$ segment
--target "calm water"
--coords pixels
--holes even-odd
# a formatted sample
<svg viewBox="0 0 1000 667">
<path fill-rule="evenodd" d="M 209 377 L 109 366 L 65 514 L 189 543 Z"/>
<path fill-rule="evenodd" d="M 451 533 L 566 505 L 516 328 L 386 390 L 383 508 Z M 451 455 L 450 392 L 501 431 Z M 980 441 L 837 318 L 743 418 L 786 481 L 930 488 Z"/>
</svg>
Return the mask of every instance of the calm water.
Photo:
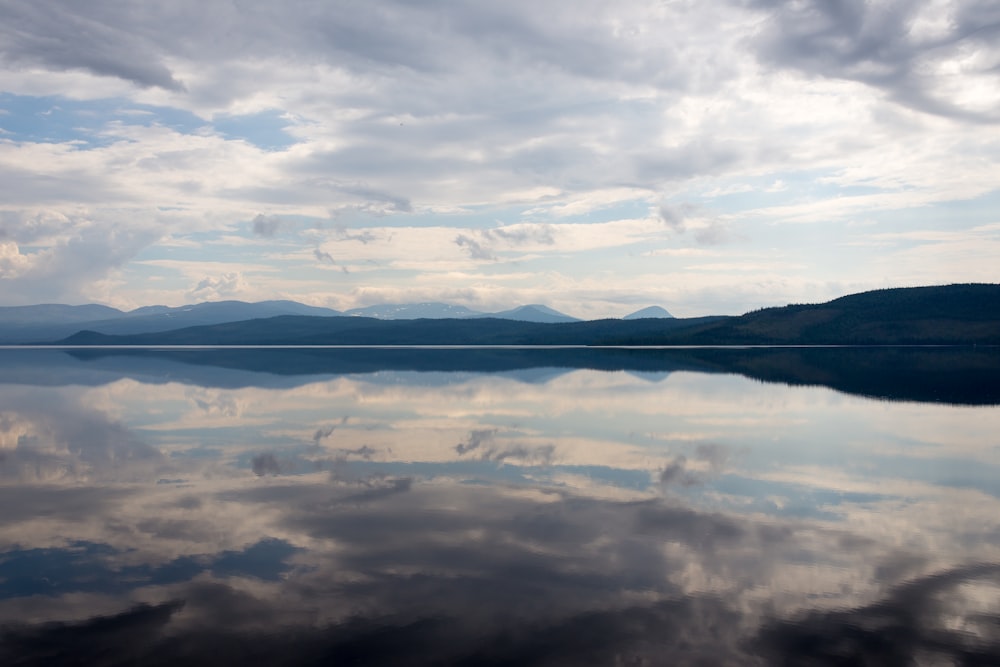
<svg viewBox="0 0 1000 667">
<path fill-rule="evenodd" d="M 0 350 L 0 664 L 235 664 L 252 658 L 259 664 L 767 665 L 772 664 L 1000 665 L 1000 353 L 995 351 L 793 350 L 692 351 L 482 350 L 112 351 Z"/>
</svg>

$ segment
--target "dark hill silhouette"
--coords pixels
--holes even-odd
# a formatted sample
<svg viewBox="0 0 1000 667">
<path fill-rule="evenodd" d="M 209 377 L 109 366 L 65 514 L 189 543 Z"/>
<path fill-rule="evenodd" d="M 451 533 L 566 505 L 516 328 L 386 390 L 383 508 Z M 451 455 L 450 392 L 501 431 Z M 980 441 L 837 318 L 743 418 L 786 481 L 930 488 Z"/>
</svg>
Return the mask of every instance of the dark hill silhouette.
<svg viewBox="0 0 1000 667">
<path fill-rule="evenodd" d="M 847 296 L 823 304 L 795 305 L 760 310 L 738 317 L 722 317 L 622 320 L 614 319 L 556 323 L 529 322 L 489 318 L 451 319 L 381 320 L 371 318 L 283 316 L 133 335 L 112 336 L 84 330 L 58 343 L 72 345 L 863 345 L 963 344 L 1000 345 L 1000 285 L 971 284 L 931 287 L 887 289 Z"/>
<path fill-rule="evenodd" d="M 386 320 L 355 317 L 331 317 L 327 318 L 283 316 L 127 336 L 113 336 L 91 331 L 82 331 L 59 342 L 66 345 L 598 345 L 611 338 L 633 335 L 648 336 L 661 334 L 664 328 L 698 326 L 720 318 L 693 318 L 685 320 L 641 320 L 629 322 L 615 319 L 562 323 L 542 323 L 490 318 L 452 319 Z"/>
<path fill-rule="evenodd" d="M 1000 284 L 961 284 L 942 286 L 885 289 L 845 296 L 822 304 L 800 304 L 766 309 L 684 330 L 668 330 L 659 335 L 622 337 L 612 341 L 621 344 L 648 345 L 686 344 L 691 345 L 840 345 L 975 344 L 1000 344 Z"/>
</svg>

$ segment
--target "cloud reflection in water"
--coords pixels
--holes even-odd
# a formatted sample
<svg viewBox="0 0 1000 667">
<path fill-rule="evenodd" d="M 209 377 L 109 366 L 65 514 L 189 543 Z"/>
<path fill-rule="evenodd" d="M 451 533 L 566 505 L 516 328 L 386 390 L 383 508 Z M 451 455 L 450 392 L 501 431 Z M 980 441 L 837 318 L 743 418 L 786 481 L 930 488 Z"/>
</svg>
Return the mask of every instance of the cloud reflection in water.
<svg viewBox="0 0 1000 667">
<path fill-rule="evenodd" d="M 242 411 L 204 410 L 204 392 L 182 382 L 144 383 L 125 377 L 61 386 L 0 385 L 3 482 L 0 486 L 0 662 L 194 664 L 262 660 L 267 663 L 472 664 L 909 664 L 915 661 L 985 664 L 1000 658 L 1000 484 L 991 483 L 1000 416 L 996 408 L 874 402 L 821 389 L 755 383 L 736 376 L 674 373 L 653 379 L 617 372 L 575 370 L 528 382 L 509 375 L 380 373 L 311 377 L 284 387 L 251 384 L 217 391 L 222 405 L 240 405 Z M 947 436 L 952 425 L 962 437 L 953 449 Z"/>
</svg>

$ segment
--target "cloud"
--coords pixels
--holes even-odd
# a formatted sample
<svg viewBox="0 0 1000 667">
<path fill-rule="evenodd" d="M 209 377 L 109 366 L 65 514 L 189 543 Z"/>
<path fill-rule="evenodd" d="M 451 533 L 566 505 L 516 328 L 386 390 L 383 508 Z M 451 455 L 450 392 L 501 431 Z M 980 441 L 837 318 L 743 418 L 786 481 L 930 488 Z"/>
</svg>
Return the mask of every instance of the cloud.
<svg viewBox="0 0 1000 667">
<path fill-rule="evenodd" d="M 118 213 L 109 220 L 97 221 L 88 216 L 64 215 L 49 211 L 23 215 L 0 213 L 0 221 L 5 232 L 0 241 L 0 276 L 10 297 L 23 303 L 52 302 L 77 302 L 86 300 L 86 294 L 92 286 L 132 260 L 141 250 L 156 242 L 162 233 L 151 225 L 129 225 Z"/>
<path fill-rule="evenodd" d="M 113 300 L 119 305 L 151 298 L 176 305 L 197 291 L 149 263 L 168 243 L 174 260 L 226 263 L 216 274 L 244 273 L 247 295 L 350 302 L 358 276 L 331 287 L 329 268 L 302 261 L 320 241 L 325 224 L 336 228 L 314 257 L 364 276 L 367 290 L 420 290 L 436 301 L 457 291 L 446 276 L 459 270 L 471 275 L 465 289 L 518 301 L 548 292 L 548 277 L 558 274 L 567 309 L 607 316 L 613 308 L 582 297 L 596 266 L 605 285 L 630 299 L 648 276 L 686 274 L 677 256 L 650 253 L 660 246 L 712 245 L 738 263 L 742 247 L 794 249 L 806 272 L 778 268 L 760 281 L 829 285 L 833 265 L 854 285 L 899 273 L 864 260 L 826 261 L 845 233 L 839 224 L 863 214 L 875 227 L 963 225 L 992 211 L 999 144 L 982 128 L 998 122 L 997 11 L 989 0 L 861 2 L 738 0 L 717 4 L 586 1 L 569 9 L 516 0 L 497 7 L 461 1 L 357 3 L 335 7 L 295 0 L 277 9 L 262 3 L 147 3 L 123 11 L 111 1 L 13 0 L 0 8 L 0 21 L 2 237 L 0 279 L 7 302 Z M 743 276 L 718 283 L 689 275 L 673 293 L 698 315 L 714 312 L 697 295 L 742 291 Z M 800 236 L 775 236 L 772 226 L 797 221 L 821 226 L 831 243 L 805 245 Z M 248 222 L 252 235 L 282 243 L 226 247 L 223 240 Z M 970 279 L 967 262 L 926 271 L 930 281 Z M 269 280 L 258 280 L 247 266 L 268 264 Z M 713 211 L 685 210 L 683 202 L 695 206 L 713 196 Z M 920 217 L 937 206 L 947 213 L 933 219 Z M 760 305 L 733 299 L 736 312 Z M 283 234 L 293 220 L 303 234 Z M 272 142 L 277 127 L 288 141 Z"/>
<path fill-rule="evenodd" d="M 978 564 L 956 567 L 917 578 L 894 588 L 883 598 L 870 604 L 840 611 L 811 611 L 792 619 L 775 619 L 762 628 L 753 642 L 754 646 L 775 660 L 793 663 L 805 661 L 815 664 L 909 664 L 928 659 L 954 664 L 988 664 L 1000 656 L 1000 616 L 995 609 L 984 609 L 969 600 L 959 601 L 961 588 L 986 583 L 995 591 L 1000 582 L 1000 567 L 996 564 Z"/>
<path fill-rule="evenodd" d="M 555 446 L 551 444 L 535 445 L 513 442 L 499 443 L 496 437 L 500 430 L 496 428 L 490 429 L 475 429 L 470 432 L 466 440 L 455 446 L 454 450 L 461 456 L 474 452 L 478 455 L 479 460 L 502 463 L 508 460 L 513 460 L 526 465 L 551 465 L 555 452 Z"/>
<path fill-rule="evenodd" d="M 508 225 L 485 230 L 481 232 L 485 238 L 502 242 L 511 246 L 520 246 L 532 244 L 545 245 L 553 245 L 555 241 L 556 226 L 550 224 L 542 223 L 523 223 Z"/>
<path fill-rule="evenodd" d="M 189 298 L 198 301 L 209 301 L 223 299 L 235 296 L 246 290 L 248 285 L 241 272 L 228 272 L 218 276 L 206 276 L 193 288 L 188 292 Z"/>
<path fill-rule="evenodd" d="M 696 447 L 693 457 L 697 465 L 693 466 L 689 461 L 687 456 L 679 455 L 667 462 L 658 474 L 658 482 L 665 487 L 671 486 L 690 487 L 705 484 L 712 478 L 721 473 L 731 455 L 730 449 L 726 446 L 713 443 L 701 443 Z"/>
<path fill-rule="evenodd" d="M 281 219 L 276 216 L 266 216 L 262 214 L 258 214 L 252 221 L 252 227 L 253 233 L 264 237 L 273 238 L 281 226 Z"/>
<path fill-rule="evenodd" d="M 148 479 L 167 463 L 159 450 L 151 445 L 118 420 L 67 397 L 58 397 L 47 391 L 48 397 L 41 401 L 35 390 L 11 391 L 11 386 L 0 387 L 0 402 L 5 408 L 0 414 L 0 478 L 14 483 L 45 483 L 52 484 L 73 483 L 79 480 L 130 479 Z"/>
<path fill-rule="evenodd" d="M 38 66 L 53 69 L 82 69 L 98 75 L 117 77 L 143 87 L 156 87 L 179 92 L 186 89 L 164 64 L 163 52 L 156 45 L 121 25 L 121 17 L 115 15 L 116 9 L 108 3 L 96 3 L 86 8 L 71 2 L 52 0 L 29 1 L 13 0 L 0 7 L 0 45 L 0 54 L 15 65 Z"/>
<path fill-rule="evenodd" d="M 700 477 L 686 470 L 687 457 L 681 456 L 667 463 L 659 475 L 659 481 L 663 486 L 674 484 L 681 486 L 691 486 L 702 483 Z"/>
<path fill-rule="evenodd" d="M 365 245 L 371 242 L 379 239 L 379 236 L 369 230 L 362 230 L 358 232 L 353 232 L 344 226 L 339 226 L 335 228 L 336 236 L 337 240 L 357 241 Z"/>
<path fill-rule="evenodd" d="M 323 441 L 331 437 L 336 430 L 338 428 L 347 424 L 349 417 L 344 416 L 338 424 L 331 425 L 319 428 L 314 433 L 312 439 L 314 446 L 320 446 Z"/>
<path fill-rule="evenodd" d="M 994 3 L 978 0 L 949 3 L 914 0 L 882 2 L 808 0 L 796 3 L 756 0 L 747 4 L 764 10 L 768 19 L 756 40 L 759 57 L 766 62 L 822 76 L 855 80 L 882 90 L 898 102 L 925 112 L 992 123 L 1000 122 L 996 92 L 1000 77 L 995 65 L 1000 49 L 996 45 L 1000 30 L 1000 15 Z M 954 77 L 956 69 L 961 72 L 961 79 Z"/>
<path fill-rule="evenodd" d="M 499 429 L 493 428 L 491 429 L 476 429 L 471 431 L 467 439 L 463 442 L 456 445 L 454 449 L 459 455 L 463 455 L 467 453 L 478 449 L 485 444 L 493 444 Z"/>
<path fill-rule="evenodd" d="M 313 252 L 315 258 L 322 262 L 328 262 L 331 264 L 336 264 L 336 262 L 331 254 L 316 248 Z"/>
<path fill-rule="evenodd" d="M 460 234 L 454 239 L 454 243 L 465 250 L 471 258 L 478 260 L 494 261 L 497 259 L 493 252 L 478 241 L 465 234 Z"/>
<path fill-rule="evenodd" d="M 676 234 L 692 233 L 696 242 L 701 245 L 717 245 L 727 242 L 732 238 L 726 225 L 702 206 L 687 202 L 676 205 L 665 204 L 658 207 L 656 211 L 659 220 Z"/>
<path fill-rule="evenodd" d="M 274 454 L 269 452 L 265 452 L 254 456 L 251 461 L 251 467 L 253 471 L 257 476 L 274 475 L 278 475 L 282 473 L 282 468 Z"/>
<path fill-rule="evenodd" d="M 313 251 L 313 255 L 320 263 L 328 263 L 334 266 L 340 266 L 342 273 L 349 274 L 350 272 L 347 266 L 337 264 L 338 263 L 330 253 L 316 247 Z"/>
<path fill-rule="evenodd" d="M 667 227 L 678 233 L 684 232 L 686 229 L 685 221 L 698 211 L 698 207 L 689 203 L 684 203 L 676 206 L 670 205 L 661 205 L 657 210 L 658 217 Z"/>
</svg>

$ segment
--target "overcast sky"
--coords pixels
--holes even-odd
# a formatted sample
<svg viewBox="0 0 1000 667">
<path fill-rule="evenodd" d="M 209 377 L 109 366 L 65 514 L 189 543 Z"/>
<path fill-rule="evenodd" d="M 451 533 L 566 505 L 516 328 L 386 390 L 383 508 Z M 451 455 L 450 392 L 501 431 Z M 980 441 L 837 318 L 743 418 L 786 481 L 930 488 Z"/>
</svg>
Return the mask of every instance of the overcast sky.
<svg viewBox="0 0 1000 667">
<path fill-rule="evenodd" d="M 573 0 L 284 0 L 170 0 L 0 0 L 0 304 L 98 302 L 122 308 L 226 299 L 289 299 L 341 309 L 386 302 L 443 301 L 486 311 L 539 302 L 580 317 L 618 316 L 655 303 L 679 316 L 738 314 L 760 306 L 819 301 L 875 287 L 997 281 L 1000 274 L 1000 4 L 995 0 Z"/>
</svg>

